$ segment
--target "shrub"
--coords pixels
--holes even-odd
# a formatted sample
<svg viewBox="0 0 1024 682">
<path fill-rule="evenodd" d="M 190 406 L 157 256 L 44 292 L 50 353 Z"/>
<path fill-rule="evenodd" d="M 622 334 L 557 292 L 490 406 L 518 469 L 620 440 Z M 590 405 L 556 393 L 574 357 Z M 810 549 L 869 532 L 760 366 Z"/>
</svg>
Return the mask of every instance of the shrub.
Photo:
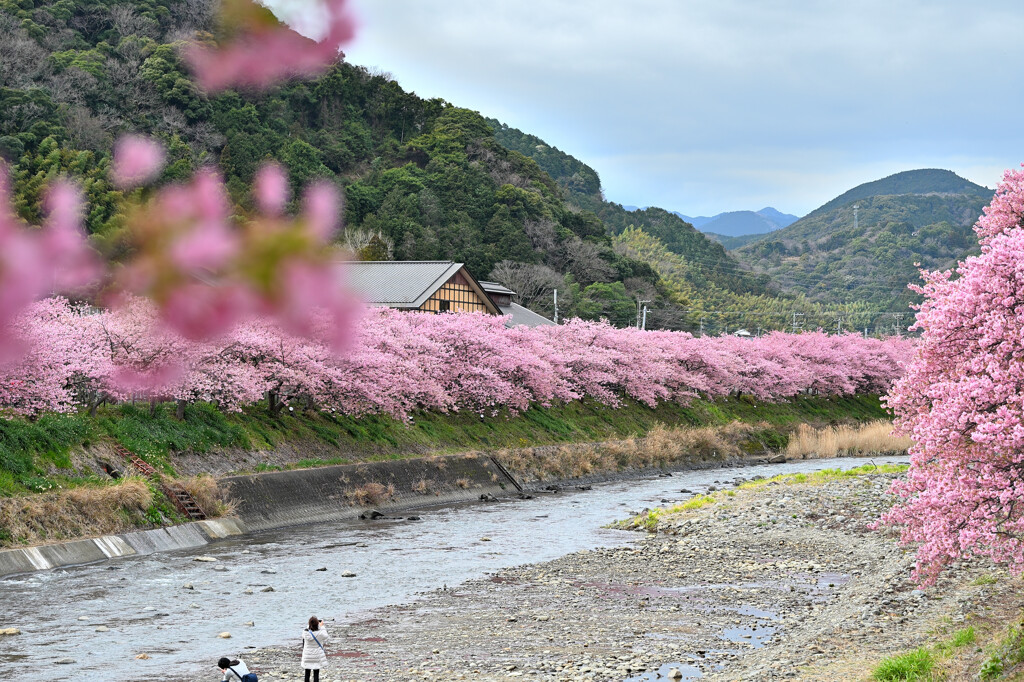
<svg viewBox="0 0 1024 682">
<path fill-rule="evenodd" d="M 894 682 L 922 680 L 931 672 L 935 664 L 935 658 L 931 651 L 923 647 L 913 651 L 884 659 L 872 672 L 872 678 L 881 682 Z"/>
</svg>

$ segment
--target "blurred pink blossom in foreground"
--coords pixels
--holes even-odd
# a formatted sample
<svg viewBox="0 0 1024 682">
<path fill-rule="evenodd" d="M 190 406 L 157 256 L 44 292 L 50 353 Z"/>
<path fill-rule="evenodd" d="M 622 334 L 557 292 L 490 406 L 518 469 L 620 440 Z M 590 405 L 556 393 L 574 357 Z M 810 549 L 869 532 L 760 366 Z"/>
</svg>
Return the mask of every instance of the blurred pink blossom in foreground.
<svg viewBox="0 0 1024 682">
<path fill-rule="evenodd" d="M 164 151 L 161 145 L 157 142 L 148 138 L 136 135 L 129 135 L 121 138 L 115 146 L 113 163 L 111 169 L 111 175 L 115 185 L 122 189 L 128 189 L 148 182 L 155 178 L 162 168 L 164 161 Z"/>
<path fill-rule="evenodd" d="M 83 210 L 81 198 L 76 188 L 64 181 L 53 184 L 45 201 L 50 216 L 42 230 L 29 230 L 14 214 L 10 201 L 10 191 L 6 167 L 0 161 L 0 361 L 9 361 L 24 350 L 23 340 L 11 330 L 12 323 L 33 301 L 54 291 L 86 285 L 98 272 L 95 256 L 87 246 L 81 228 Z"/>
<path fill-rule="evenodd" d="M 289 198 L 287 177 L 280 166 L 271 162 L 258 172 L 252 196 L 261 213 L 241 221 L 232 215 L 229 198 L 221 177 L 211 170 L 201 171 L 191 181 L 161 188 L 146 202 L 139 204 L 128 225 L 135 256 L 119 273 L 120 292 L 152 299 L 164 324 L 188 340 L 204 340 L 224 335 L 252 316 L 267 316 L 298 336 L 322 338 L 335 352 L 343 349 L 359 309 L 355 299 L 346 290 L 338 264 L 344 257 L 330 242 L 337 228 L 342 205 L 336 189 L 325 183 L 309 186 L 303 204 L 304 212 L 296 217 L 283 215 Z"/>
<path fill-rule="evenodd" d="M 346 0 L 323 0 L 319 5 L 326 14 L 327 32 L 319 42 L 307 38 L 274 19 L 265 8 L 243 0 L 223 3 L 221 21 L 235 35 L 217 46 L 193 44 L 184 53 L 184 57 L 191 67 L 200 85 L 210 92 L 233 87 L 253 87 L 264 88 L 276 81 L 293 76 L 313 76 L 337 60 L 342 46 L 355 36 L 355 21 L 346 6 Z"/>
</svg>

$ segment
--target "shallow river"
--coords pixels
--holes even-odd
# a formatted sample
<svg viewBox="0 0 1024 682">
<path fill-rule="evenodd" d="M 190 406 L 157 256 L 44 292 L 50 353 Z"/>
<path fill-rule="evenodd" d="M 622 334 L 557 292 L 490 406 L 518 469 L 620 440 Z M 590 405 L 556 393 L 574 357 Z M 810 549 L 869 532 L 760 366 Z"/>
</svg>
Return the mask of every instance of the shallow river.
<svg viewBox="0 0 1024 682">
<path fill-rule="evenodd" d="M 600 484 L 590 491 L 566 491 L 529 500 L 510 500 L 406 512 L 422 517 L 417 521 L 350 521 L 291 528 L 222 541 L 199 550 L 218 562 L 196 562 L 194 552 L 172 552 L 0 579 L 0 626 L 21 628 L 20 636 L 0 638 L 0 680 L 68 679 L 106 681 L 153 679 L 189 675 L 199 679 L 220 679 L 212 666 L 220 655 L 244 655 L 245 649 L 296 640 L 309 615 L 346 622 L 357 621 L 368 609 L 414 600 L 416 593 L 453 585 L 509 566 L 544 561 L 587 548 L 628 544 L 638 535 L 601 527 L 638 510 L 691 497 L 683 489 L 697 492 L 741 478 L 859 466 L 869 460 L 852 458 L 808 461 L 733 469 L 676 472 L 673 476 Z M 874 458 L 875 463 L 906 461 L 898 458 Z M 56 665 L 59 659 L 74 659 L 74 663 Z M 217 638 L 227 630 L 232 639 Z M 148 661 L 134 658 L 145 652 Z"/>
</svg>

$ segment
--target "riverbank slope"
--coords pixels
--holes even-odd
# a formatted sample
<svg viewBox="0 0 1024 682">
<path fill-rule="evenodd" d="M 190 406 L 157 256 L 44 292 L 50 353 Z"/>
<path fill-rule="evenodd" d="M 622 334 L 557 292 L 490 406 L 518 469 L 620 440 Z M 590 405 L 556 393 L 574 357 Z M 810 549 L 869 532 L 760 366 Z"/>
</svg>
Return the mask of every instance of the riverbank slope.
<svg viewBox="0 0 1024 682">
<path fill-rule="evenodd" d="M 887 416 L 876 395 L 839 398 L 804 397 L 777 404 L 759 403 L 743 398 L 661 404 L 654 409 L 629 401 L 616 409 L 588 401 L 528 410 L 518 415 L 422 414 L 407 422 L 372 416 L 360 420 L 321 413 L 272 414 L 259 410 L 228 415 L 205 405 L 189 405 L 180 421 L 174 417 L 170 404 L 147 407 L 124 405 L 97 414 L 45 415 L 37 420 L 0 420 L 0 547 L 22 547 L 86 537 L 171 526 L 188 520 L 171 504 L 161 486 L 124 478 L 133 472 L 117 446 L 122 446 L 155 469 L 163 482 L 186 487 L 209 502 L 201 505 L 210 517 L 232 512 L 231 491 L 210 478 L 332 466 L 368 465 L 461 452 L 470 457 L 496 455 L 520 480 L 555 481 L 650 467 L 718 464 L 729 459 L 772 456 L 787 446 L 790 435 L 804 425 L 857 424 Z M 466 487 L 459 477 L 425 474 L 410 483 L 418 494 L 437 496 Z M 381 496 L 354 489 L 339 491 L 361 506 L 379 505 Z M 365 481 L 384 485 L 386 502 L 390 480 Z M 397 482 L 409 477 L 390 473 Z"/>
</svg>

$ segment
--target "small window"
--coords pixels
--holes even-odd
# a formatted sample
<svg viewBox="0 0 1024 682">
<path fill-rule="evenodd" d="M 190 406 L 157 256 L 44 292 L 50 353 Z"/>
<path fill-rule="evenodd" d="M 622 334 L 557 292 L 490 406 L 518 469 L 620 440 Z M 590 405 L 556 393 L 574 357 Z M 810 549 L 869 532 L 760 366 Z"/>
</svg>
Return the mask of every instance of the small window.
<svg viewBox="0 0 1024 682">
<path fill-rule="evenodd" d="M 439 300 L 439 307 L 438 312 L 448 312 L 450 309 L 450 301 L 446 300 Z"/>
</svg>

